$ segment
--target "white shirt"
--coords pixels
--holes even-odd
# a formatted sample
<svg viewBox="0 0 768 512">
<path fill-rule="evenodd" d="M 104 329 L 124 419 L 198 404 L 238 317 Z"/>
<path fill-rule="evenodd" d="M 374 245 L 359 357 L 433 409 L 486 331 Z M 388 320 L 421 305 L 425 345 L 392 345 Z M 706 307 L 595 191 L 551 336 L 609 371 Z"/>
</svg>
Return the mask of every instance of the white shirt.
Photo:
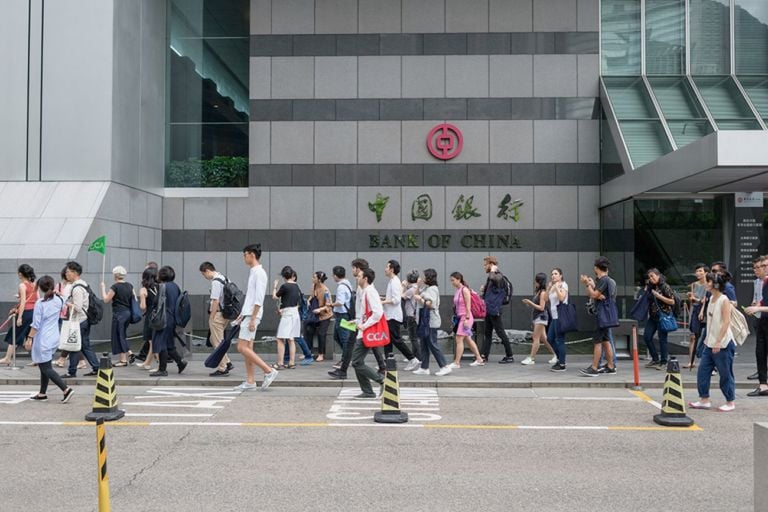
<svg viewBox="0 0 768 512">
<path fill-rule="evenodd" d="M 550 313 L 552 319 L 558 319 L 557 307 L 560 303 L 556 288 L 553 287 L 552 291 L 549 295 Z M 563 303 L 566 304 L 568 303 L 568 287 L 567 283 L 563 281 L 560 288 L 566 291 L 566 297 Z"/>
<path fill-rule="evenodd" d="M 706 345 L 711 348 L 716 347 L 720 333 L 721 325 L 723 322 L 723 314 L 722 310 L 724 305 L 730 301 L 723 293 L 717 301 L 709 304 L 708 308 L 707 337 L 705 341 Z M 733 339 L 730 328 L 726 333 L 720 345 L 721 348 L 726 348 Z M 736 307 L 730 304 L 731 307 Z"/>
<path fill-rule="evenodd" d="M 359 288 L 357 294 L 359 308 L 356 309 L 356 313 L 359 327 L 357 333 L 357 338 L 361 340 L 363 332 L 369 327 L 377 323 L 384 312 L 377 290 L 373 285 L 368 285 L 365 289 Z M 367 320 L 363 322 L 366 300 L 371 313 Z"/>
<path fill-rule="evenodd" d="M 402 284 L 397 276 L 393 276 L 389 281 L 386 292 L 385 300 L 389 301 L 393 301 L 393 303 L 388 303 L 383 305 L 383 309 L 386 320 L 393 320 L 403 323 L 403 316 L 401 304 L 402 288 Z"/>
<path fill-rule="evenodd" d="M 224 286 L 223 282 L 226 282 L 226 277 L 222 274 L 218 272 L 215 272 L 211 281 L 211 287 L 210 298 L 211 302 L 217 299 L 221 304 L 222 300 L 223 290 Z"/>
<path fill-rule="evenodd" d="M 258 264 L 250 269 L 245 300 L 242 309 L 242 316 L 251 316 L 255 304 L 260 306 L 256 319 L 258 321 L 262 320 L 264 310 L 263 305 L 266 292 L 268 278 L 262 264 Z"/>
</svg>

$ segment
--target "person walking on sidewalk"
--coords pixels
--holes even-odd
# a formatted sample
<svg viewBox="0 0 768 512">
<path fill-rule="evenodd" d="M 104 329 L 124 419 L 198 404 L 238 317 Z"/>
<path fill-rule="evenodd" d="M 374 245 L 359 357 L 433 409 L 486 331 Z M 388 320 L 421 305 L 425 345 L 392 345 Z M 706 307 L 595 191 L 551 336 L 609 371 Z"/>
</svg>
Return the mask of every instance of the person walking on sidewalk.
<svg viewBox="0 0 768 512">
<path fill-rule="evenodd" d="M 748 307 L 744 310 L 747 315 L 759 316 L 757 321 L 756 338 L 756 357 L 759 383 L 758 387 L 746 395 L 751 397 L 764 396 L 768 396 L 768 255 L 761 257 L 756 266 L 758 270 L 756 274 L 762 281 L 761 295 L 758 303 Z"/>
<path fill-rule="evenodd" d="M 238 334 L 237 350 L 244 357 L 246 369 L 246 380 L 234 389 L 246 391 L 256 388 L 254 373 L 254 366 L 258 366 L 264 373 L 264 379 L 262 383 L 262 390 L 266 390 L 278 376 L 278 371 L 269 367 L 253 350 L 253 343 L 255 339 L 257 328 L 263 316 L 263 305 L 267 287 L 268 279 L 266 272 L 260 262 L 262 252 L 260 244 L 250 244 L 243 249 L 244 262 L 250 269 L 245 298 L 241 313 L 233 323 L 240 326 Z"/>
<path fill-rule="evenodd" d="M 418 357 L 421 353 L 421 349 L 417 334 L 417 304 L 414 297 L 419 291 L 419 272 L 415 269 L 408 273 L 402 284 L 403 290 L 402 299 L 404 303 L 404 314 L 405 326 L 407 330 L 413 354 Z"/>
<path fill-rule="evenodd" d="M 315 362 L 324 362 L 326 347 L 326 341 L 330 320 L 333 316 L 332 302 L 330 298 L 330 292 L 325 283 L 327 279 L 325 272 L 319 271 L 315 271 L 312 275 L 313 290 L 309 300 L 308 306 L 311 311 L 310 318 L 304 323 L 305 337 L 309 352 L 309 357 L 305 356 L 305 360 L 301 364 L 311 364 L 313 359 L 312 350 L 314 343 L 314 339 L 317 338 L 317 354 L 314 358 Z"/>
<path fill-rule="evenodd" d="M 556 361 L 556 357 L 552 348 L 547 339 L 547 334 L 546 330 L 550 320 L 548 302 L 549 298 L 546 284 L 547 276 L 543 273 L 539 273 L 535 275 L 534 286 L 534 294 L 532 299 L 523 299 L 522 302 L 527 306 L 531 307 L 533 329 L 531 353 L 520 364 L 527 365 L 533 365 L 541 343 L 544 343 L 547 348 L 554 356 L 548 363 L 553 365 Z"/>
<path fill-rule="evenodd" d="M 131 300 L 133 296 L 133 286 L 125 281 L 127 270 L 122 266 L 118 265 L 111 270 L 115 281 L 107 293 L 105 283 L 101 281 L 101 290 L 102 298 L 105 304 L 112 304 L 112 317 L 111 334 L 112 354 L 118 356 L 119 360 L 112 366 L 117 367 L 124 367 L 134 363 L 135 357 L 130 350 L 127 338 L 127 329 L 131 316 Z"/>
<path fill-rule="evenodd" d="M 356 281 L 359 280 L 360 273 L 365 269 L 370 268 L 370 266 L 367 260 L 360 258 L 356 258 L 351 262 L 352 274 Z M 383 352 L 380 347 L 375 347 L 372 351 L 377 362 L 378 366 L 378 370 L 381 375 L 384 376 L 386 372 L 386 363 L 383 354 Z M 361 305 L 362 289 L 358 286 L 355 294 L 356 302 L 355 308 L 358 315 L 359 316 Z"/>
<path fill-rule="evenodd" d="M 351 361 L 351 356 L 354 343 L 354 338 L 350 339 L 351 331 L 340 326 L 342 321 L 349 321 L 351 317 L 350 312 L 354 310 L 352 287 L 351 283 L 345 278 L 346 272 L 344 266 L 334 266 L 332 271 L 334 280 L 337 284 L 335 300 L 332 304 L 335 320 L 333 337 L 335 342 L 339 344 L 342 350 L 342 354 L 341 361 L 331 370 L 328 373 L 332 379 L 337 379 L 342 380 L 347 378 L 347 370 Z"/>
<path fill-rule="evenodd" d="M 765 280 L 768 276 L 768 269 L 765 265 L 768 261 L 768 255 L 764 255 L 762 256 L 758 256 L 753 262 L 753 270 L 755 277 L 753 288 L 753 298 L 751 306 L 760 306 L 762 301 L 762 292 Z M 759 328 L 759 323 L 762 316 L 760 312 L 751 313 L 755 318 L 757 322 L 756 326 Z M 746 378 L 749 380 L 755 380 L 759 379 L 759 371 L 757 371 Z M 757 343 L 755 355 L 758 362 L 761 358 L 759 355 Z"/>
<path fill-rule="evenodd" d="M 74 261 L 68 261 L 65 267 L 66 278 L 72 285 L 69 289 L 69 295 L 66 300 L 72 310 L 72 319 L 79 323 L 81 338 L 81 353 L 92 369 L 83 376 L 96 376 L 100 365 L 98 357 L 91 347 L 90 340 L 90 324 L 86 313 L 89 306 L 89 299 L 88 284 L 81 278 L 82 266 Z M 78 366 L 78 361 L 80 353 L 70 354 L 68 373 L 62 377 L 75 377 Z"/>
<path fill-rule="evenodd" d="M 169 266 L 162 266 L 158 272 L 158 279 L 159 285 L 158 298 L 160 302 L 165 297 L 165 328 L 153 332 L 152 338 L 155 350 L 158 354 L 159 364 L 157 371 L 148 374 L 154 377 L 167 377 L 167 363 L 169 356 L 177 365 L 180 375 L 188 365 L 178 353 L 175 347 L 176 339 L 176 304 L 181 294 L 181 290 L 175 282 L 175 270 Z M 161 306 L 158 302 L 157 307 Z"/>
<path fill-rule="evenodd" d="M 393 352 L 393 345 L 409 360 L 405 370 L 410 371 L 415 369 L 419 366 L 420 362 L 412 352 L 408 346 L 401 338 L 401 329 L 403 322 L 403 309 L 401 304 L 402 298 L 402 285 L 399 278 L 400 266 L 399 262 L 393 259 L 388 261 L 385 267 L 384 273 L 388 280 L 385 296 L 382 301 L 385 316 L 389 328 L 391 343 L 385 346 L 385 353 L 387 356 Z"/>
<path fill-rule="evenodd" d="M 144 317 L 142 332 L 143 344 L 139 354 L 136 358 L 139 362 L 135 364 L 142 370 L 151 371 L 153 360 L 157 358 L 157 354 L 153 349 L 152 339 L 153 331 L 150 324 L 150 314 L 155 308 L 159 291 L 159 286 L 157 282 L 157 268 L 152 267 L 148 267 L 143 270 L 142 275 L 141 286 L 138 297 L 139 305 Z"/>
<path fill-rule="evenodd" d="M 548 338 L 555 352 L 557 359 L 549 371 L 558 372 L 566 371 L 566 360 L 567 352 L 564 333 L 558 331 L 558 325 L 559 321 L 557 307 L 560 304 L 568 304 L 569 299 L 568 286 L 564 279 L 562 270 L 558 268 L 554 268 L 551 272 L 551 280 L 548 287 L 548 291 L 551 320 L 548 330 Z"/>
<path fill-rule="evenodd" d="M 24 348 L 31 352 L 32 361 L 37 363 L 41 377 L 39 393 L 30 398 L 34 401 L 47 401 L 47 389 L 50 380 L 63 391 L 62 403 L 68 402 L 74 392 L 55 371 L 52 366 L 52 360 L 59 343 L 59 317 L 64 301 L 54 293 L 55 283 L 52 277 L 45 275 L 38 281 L 38 288 L 43 297 L 37 300 L 33 309 L 33 317 L 28 335 L 25 337 Z"/>
<path fill-rule="evenodd" d="M 15 339 L 13 339 L 13 329 L 9 327 L 4 341 L 9 344 L 5 357 L 0 360 L 0 365 L 11 365 L 16 348 L 24 343 L 31 327 L 33 316 L 33 311 L 38 298 L 35 272 L 32 267 L 27 264 L 21 264 L 17 270 L 18 276 L 20 281 L 17 290 L 18 303 L 10 309 L 9 315 L 16 315 L 16 324 Z"/>
<path fill-rule="evenodd" d="M 296 348 L 295 339 L 301 335 L 301 320 L 298 306 L 302 298 L 300 289 L 296 282 L 296 275 L 290 266 L 286 266 L 280 271 L 284 282 L 278 289 L 278 279 L 273 282 L 272 298 L 279 302 L 278 313 L 280 317 L 277 332 L 277 360 L 273 367 L 275 369 L 296 369 L 295 358 Z M 289 358 L 287 366 L 283 362 L 287 343 Z"/>
<path fill-rule="evenodd" d="M 419 326 L 418 330 L 420 334 L 422 350 L 420 367 L 412 373 L 419 375 L 430 375 L 429 364 L 430 353 L 434 356 L 440 368 L 434 375 L 441 376 L 449 374 L 452 370 L 446 361 L 445 357 L 437 343 L 437 330 L 441 325 L 441 319 L 439 311 L 440 301 L 440 294 L 437 285 L 437 273 L 434 269 L 430 268 L 423 271 L 425 289 L 414 297 L 419 304 Z"/>
<path fill-rule="evenodd" d="M 645 365 L 646 368 L 653 368 L 662 371 L 666 370 L 668 355 L 668 332 L 661 330 L 659 325 L 661 313 L 671 314 L 675 302 L 674 293 L 661 272 L 657 268 L 652 268 L 647 272 L 648 282 L 646 291 L 649 295 L 649 317 L 646 322 L 643 337 L 652 360 Z M 660 356 L 653 342 L 653 335 L 658 332 Z"/>
<path fill-rule="evenodd" d="M 358 293 L 357 322 L 358 328 L 352 356 L 352 365 L 362 392 L 356 398 L 361 399 L 376 398 L 371 385 L 372 380 L 383 386 L 384 377 L 373 369 L 365 364 L 365 359 L 370 349 L 363 344 L 363 332 L 378 322 L 384 313 L 378 293 L 372 285 L 375 279 L 375 272 L 371 268 L 366 268 L 357 272 L 357 283 L 360 291 Z"/>
<path fill-rule="evenodd" d="M 222 309 L 224 301 L 224 287 L 227 281 L 226 277 L 217 271 L 213 263 L 206 261 L 201 264 L 199 269 L 203 277 L 211 283 L 209 299 L 208 318 L 208 323 L 210 334 L 210 341 L 213 351 L 223 340 L 227 321 L 222 314 Z M 212 377 L 222 377 L 229 376 L 232 364 L 228 356 L 225 354 L 216 370 L 208 375 Z"/>
<path fill-rule="evenodd" d="M 709 271 L 709 267 L 704 262 L 696 265 L 694 269 L 697 280 L 690 284 L 690 289 L 688 293 L 688 298 L 691 305 L 691 310 L 689 328 L 690 332 L 689 347 L 689 362 L 682 367 L 690 369 L 695 367 L 694 358 L 698 340 L 704 325 L 701 319 L 701 315 L 706 296 L 706 275 Z"/>
<path fill-rule="evenodd" d="M 481 354 L 486 362 L 488 362 L 491 348 L 492 336 L 494 329 L 502 343 L 506 354 L 498 363 L 507 364 L 515 362 L 510 342 L 505 330 L 502 315 L 503 306 L 511 294 L 511 284 L 498 268 L 498 260 L 492 256 L 486 256 L 483 261 L 483 266 L 487 276 L 486 284 L 481 288 L 481 296 L 486 304 L 485 330 Z"/>
<path fill-rule="evenodd" d="M 616 374 L 615 362 L 610 340 L 611 336 L 610 328 L 600 326 L 599 315 L 595 316 L 596 329 L 593 336 L 593 359 L 591 365 L 580 371 L 583 376 L 596 377 L 601 373 L 610 374 Z M 596 276 L 596 280 L 585 275 L 580 276 L 581 282 L 585 285 L 588 297 L 594 302 L 609 301 L 607 307 L 615 307 L 615 300 L 617 289 L 615 281 L 608 275 L 610 263 L 607 257 L 601 256 L 594 261 L 594 272 Z M 598 370 L 601 357 L 605 353 L 606 366 L 602 369 Z M 602 307 L 598 305 L 597 310 Z"/>
<path fill-rule="evenodd" d="M 708 319 L 708 332 L 697 373 L 697 384 L 699 400 L 688 404 L 691 408 L 700 409 L 711 409 L 712 405 L 710 399 L 710 385 L 713 369 L 717 368 L 720 382 L 720 388 L 725 398 L 726 403 L 717 408 L 721 412 L 729 412 L 735 410 L 735 378 L 733 372 L 733 362 L 735 354 L 735 344 L 730 328 L 731 308 L 734 307 L 728 297 L 723 293 L 727 282 L 726 278 L 720 273 L 709 273 L 706 278 L 708 290 L 711 294 L 710 303 L 707 311 Z"/>
<path fill-rule="evenodd" d="M 469 366 L 483 366 L 486 364 L 483 359 L 476 344 L 472 339 L 472 329 L 474 321 L 471 309 L 471 291 L 460 272 L 453 272 L 450 276 L 451 285 L 456 289 L 453 300 L 454 316 L 453 320 L 455 339 L 455 350 L 454 361 L 448 365 L 452 369 L 457 369 L 461 367 L 461 361 L 464 351 L 464 347 L 465 341 L 475 356 L 475 360 Z"/>
</svg>

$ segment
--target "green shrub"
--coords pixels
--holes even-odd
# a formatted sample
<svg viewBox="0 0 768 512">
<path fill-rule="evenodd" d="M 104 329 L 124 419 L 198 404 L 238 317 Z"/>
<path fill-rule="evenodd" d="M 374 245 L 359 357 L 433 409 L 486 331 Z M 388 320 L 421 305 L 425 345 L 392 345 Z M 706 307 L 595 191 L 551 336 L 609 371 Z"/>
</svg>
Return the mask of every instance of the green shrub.
<svg viewBox="0 0 768 512">
<path fill-rule="evenodd" d="M 207 160 L 191 159 L 183 161 L 173 161 L 169 163 L 166 173 L 165 187 L 203 187 L 208 188 L 231 187 L 248 187 L 248 157 L 234 156 L 217 156 Z"/>
</svg>

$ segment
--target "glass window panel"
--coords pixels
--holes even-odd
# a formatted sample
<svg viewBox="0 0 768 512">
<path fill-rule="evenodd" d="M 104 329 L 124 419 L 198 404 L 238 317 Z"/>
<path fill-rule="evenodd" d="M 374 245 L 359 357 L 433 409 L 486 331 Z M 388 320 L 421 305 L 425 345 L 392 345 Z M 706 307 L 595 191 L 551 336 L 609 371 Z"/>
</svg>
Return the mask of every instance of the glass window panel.
<svg viewBox="0 0 768 512">
<path fill-rule="evenodd" d="M 249 0 L 170 0 L 169 5 L 169 19 L 174 37 L 249 37 Z"/>
<path fill-rule="evenodd" d="M 169 130 L 170 160 L 166 173 L 166 187 L 244 187 L 248 185 L 248 123 L 237 124 L 233 123 L 211 124 L 212 123 L 172 124 Z"/>
<path fill-rule="evenodd" d="M 655 110 L 641 79 L 629 77 L 607 77 L 603 79 L 616 116 L 619 120 L 628 119 L 658 119 Z"/>
<path fill-rule="evenodd" d="M 751 129 L 761 129 L 747 103 L 731 77 L 693 77 L 703 99 L 719 128 L 736 130 Z"/>
<path fill-rule="evenodd" d="M 768 74 L 768 0 L 736 0 L 735 19 L 736 69 L 737 74 Z"/>
<path fill-rule="evenodd" d="M 601 4 L 601 71 L 603 75 L 621 75 L 640 74 L 641 69 L 640 30 L 640 2 L 636 0 L 603 0 Z"/>
<path fill-rule="evenodd" d="M 712 132 L 713 130 L 703 110 L 686 80 L 682 78 L 650 77 L 649 81 L 673 137 L 678 147 L 682 147 Z"/>
<path fill-rule="evenodd" d="M 684 73 L 685 45 L 685 7 L 683 0 L 645 0 L 646 26 L 646 74 L 675 74 L 679 75 Z"/>
<path fill-rule="evenodd" d="M 665 154 L 671 151 L 667 138 L 662 125 L 660 121 L 619 121 L 620 128 L 635 169 L 659 158 Z"/>
<path fill-rule="evenodd" d="M 690 33 L 691 55 L 691 74 L 706 75 L 728 74 L 730 70 L 730 46 L 729 42 L 730 24 L 729 0 L 690 0 Z"/>
<path fill-rule="evenodd" d="M 678 147 L 682 147 L 703 137 L 708 134 L 714 132 L 709 122 L 705 120 L 678 120 L 674 121 L 668 120 L 667 124 Z"/>
<path fill-rule="evenodd" d="M 763 119 L 768 120 L 768 76 L 765 75 L 761 76 L 739 76 L 739 80 L 753 104 L 760 114 Z"/>
</svg>

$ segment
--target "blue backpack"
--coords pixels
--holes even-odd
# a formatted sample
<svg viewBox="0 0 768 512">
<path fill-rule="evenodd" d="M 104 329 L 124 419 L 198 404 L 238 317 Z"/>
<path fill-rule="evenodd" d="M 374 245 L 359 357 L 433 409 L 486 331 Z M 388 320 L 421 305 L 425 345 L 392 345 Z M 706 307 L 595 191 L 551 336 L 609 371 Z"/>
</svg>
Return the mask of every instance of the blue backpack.
<svg viewBox="0 0 768 512">
<path fill-rule="evenodd" d="M 174 313 L 176 325 L 183 328 L 189 323 L 192 315 L 191 303 L 187 292 L 183 290 L 176 302 Z"/>
</svg>

